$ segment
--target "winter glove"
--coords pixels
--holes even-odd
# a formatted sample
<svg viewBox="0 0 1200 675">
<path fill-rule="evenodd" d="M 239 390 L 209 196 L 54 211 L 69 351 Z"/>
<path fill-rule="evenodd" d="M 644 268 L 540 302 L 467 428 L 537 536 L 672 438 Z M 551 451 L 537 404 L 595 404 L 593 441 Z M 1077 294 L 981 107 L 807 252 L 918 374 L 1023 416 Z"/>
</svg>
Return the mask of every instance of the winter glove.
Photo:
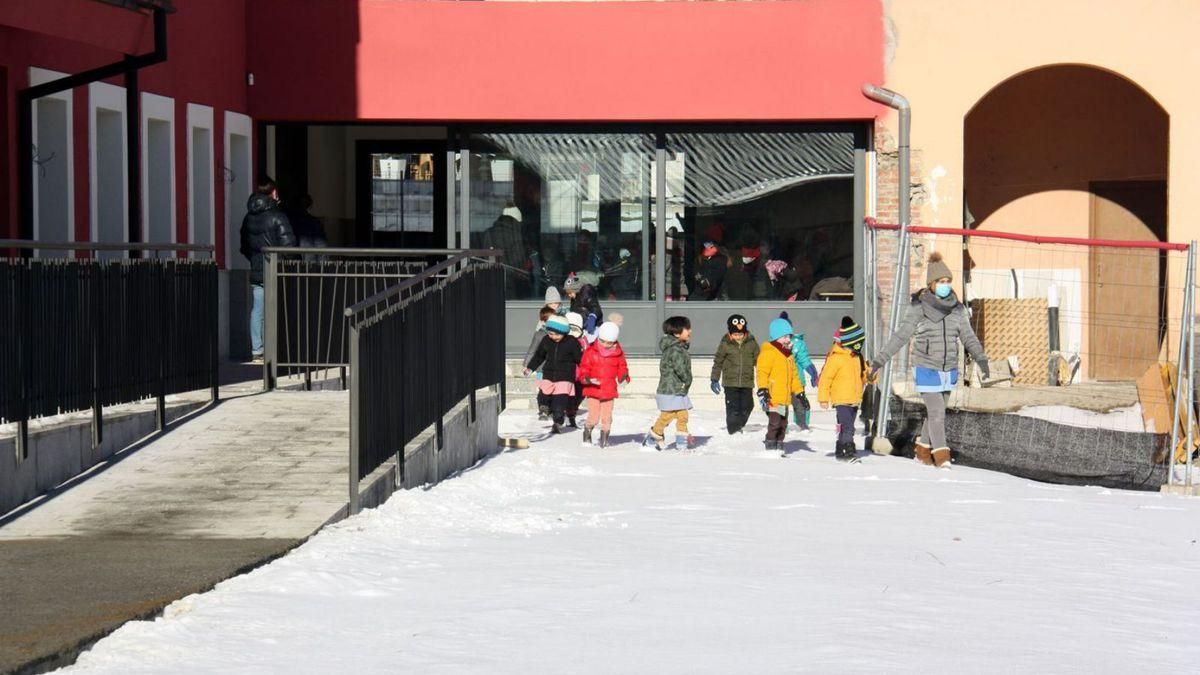
<svg viewBox="0 0 1200 675">
<path fill-rule="evenodd" d="M 799 410 L 810 410 L 811 406 L 806 397 L 802 394 L 798 394 L 793 397 L 793 406 Z"/>
<path fill-rule="evenodd" d="M 760 401 L 760 406 L 766 414 L 770 412 L 770 399 L 769 390 L 765 388 L 760 388 L 756 393 Z"/>
<path fill-rule="evenodd" d="M 989 363 L 987 359 L 982 360 L 976 361 L 983 380 L 987 380 L 990 379 L 990 368 Z"/>
<path fill-rule="evenodd" d="M 811 385 L 814 388 L 819 386 L 819 380 L 817 371 L 814 365 L 810 364 L 806 370 L 810 377 Z"/>
<path fill-rule="evenodd" d="M 584 332 L 589 334 L 593 334 L 595 333 L 597 318 L 595 314 L 588 314 L 585 320 Z"/>
<path fill-rule="evenodd" d="M 721 394 L 721 386 L 719 380 L 712 380 L 710 386 L 713 393 L 717 395 Z"/>
<path fill-rule="evenodd" d="M 630 376 L 627 373 L 622 376 L 618 378 L 618 384 L 629 384 L 631 380 Z"/>
</svg>

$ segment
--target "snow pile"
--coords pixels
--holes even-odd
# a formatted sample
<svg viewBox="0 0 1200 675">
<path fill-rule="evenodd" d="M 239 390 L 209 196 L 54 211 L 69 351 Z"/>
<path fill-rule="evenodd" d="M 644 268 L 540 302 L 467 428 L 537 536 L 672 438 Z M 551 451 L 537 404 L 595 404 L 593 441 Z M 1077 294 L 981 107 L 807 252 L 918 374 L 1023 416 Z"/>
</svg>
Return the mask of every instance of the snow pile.
<svg viewBox="0 0 1200 675">
<path fill-rule="evenodd" d="M 636 444 L 653 413 L 620 411 L 612 449 L 580 448 L 578 433 L 550 439 L 496 456 L 433 489 L 399 493 L 382 507 L 328 528 L 285 558 L 172 605 L 158 621 L 129 623 L 80 658 L 79 671 L 123 673 L 198 672 L 869 672 L 924 669 L 936 672 L 1193 671 L 1200 667 L 1200 644 L 1191 633 L 1200 623 L 1200 604 L 1191 599 L 1200 557 L 1200 499 L 1049 485 L 964 467 L 942 472 L 904 459 L 872 457 L 848 466 L 833 461 L 833 415 L 819 411 L 810 435 L 790 434 L 788 458 L 761 450 L 761 414 L 752 433 L 729 439 L 718 414 L 698 413 L 692 430 L 702 445 L 692 454 L 642 452 Z M 508 433 L 538 434 L 542 428 L 523 412 L 501 420 Z"/>
</svg>

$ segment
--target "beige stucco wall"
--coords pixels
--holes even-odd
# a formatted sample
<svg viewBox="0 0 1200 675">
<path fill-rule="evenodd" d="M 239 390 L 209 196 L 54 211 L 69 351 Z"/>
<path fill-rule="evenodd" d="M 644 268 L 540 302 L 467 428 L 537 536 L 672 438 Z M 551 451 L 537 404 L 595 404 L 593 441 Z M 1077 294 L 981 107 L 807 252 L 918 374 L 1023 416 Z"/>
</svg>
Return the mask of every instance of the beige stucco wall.
<svg viewBox="0 0 1200 675">
<path fill-rule="evenodd" d="M 1081 64 L 1113 72 L 1137 84 L 1166 111 L 1169 143 L 1166 175 L 1141 176 L 1168 180 L 1167 239 L 1178 243 L 1200 238 L 1200 220 L 1193 213 L 1200 190 L 1200 124 L 1194 114 L 1200 104 L 1200 91 L 1190 74 L 1200 72 L 1200 49 L 1194 32 L 1200 24 L 1200 3 L 1193 0 L 1003 0 L 882 0 L 885 25 L 885 86 L 903 94 L 912 105 L 913 183 L 921 185 L 913 221 L 922 225 L 958 228 L 963 226 L 964 152 L 964 122 L 972 107 L 994 87 L 1021 73 L 1055 64 Z M 1089 197 L 1084 186 L 1060 185 L 1016 195 L 975 226 L 1031 234 L 1088 237 Z M 1073 256 L 1060 248 L 1057 253 L 1014 252 L 976 246 L 977 264 L 995 270 L 1009 267 L 1074 268 L 1083 276 L 1064 308 L 1075 303 L 1074 318 L 1065 318 L 1064 348 L 1082 351 L 1085 377 L 1088 370 L 1088 257 Z M 1164 349 L 1173 353 L 1177 340 L 1183 264 L 1177 253 L 1168 263 L 1168 313 L 1170 325 Z M 880 151 L 893 150 L 898 127 L 895 113 L 889 111 L 878 121 Z M 937 241 L 955 270 L 960 259 L 948 241 Z M 1098 175 L 1098 180 L 1121 177 Z"/>
<path fill-rule="evenodd" d="M 906 95 L 913 107 L 912 147 L 921 154 L 920 174 L 913 181 L 924 183 L 926 196 L 919 219 L 928 226 L 962 227 L 963 156 L 963 125 L 966 114 L 989 90 L 1016 74 L 1047 65 L 1069 63 L 1090 65 L 1112 71 L 1138 84 L 1168 112 L 1170 129 L 1168 233 L 1172 242 L 1200 238 L 1200 219 L 1189 213 L 1200 185 L 1200 126 L 1193 114 L 1200 104 L 1200 90 L 1188 74 L 1200 71 L 1200 49 L 1195 40 L 1195 28 L 1200 25 L 1200 2 L 1189 0 L 1147 0 L 1139 2 L 1120 0 L 1014 0 L 883 0 L 885 28 L 889 43 L 885 49 L 885 86 Z M 895 135 L 897 121 L 891 112 L 882 122 Z"/>
</svg>

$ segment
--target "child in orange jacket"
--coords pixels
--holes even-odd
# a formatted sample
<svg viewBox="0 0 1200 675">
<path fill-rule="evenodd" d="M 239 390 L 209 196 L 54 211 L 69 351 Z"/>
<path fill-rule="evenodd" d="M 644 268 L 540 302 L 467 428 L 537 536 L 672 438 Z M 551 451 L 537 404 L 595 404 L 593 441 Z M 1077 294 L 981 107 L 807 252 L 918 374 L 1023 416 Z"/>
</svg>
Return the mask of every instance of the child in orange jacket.
<svg viewBox="0 0 1200 675">
<path fill-rule="evenodd" d="M 842 319 L 841 328 L 835 335 L 835 342 L 827 356 L 819 379 L 818 400 L 821 407 L 826 410 L 832 405 L 836 410 L 838 436 L 834 455 L 840 461 L 850 461 L 856 458 L 853 436 L 855 419 L 863 398 L 863 389 L 868 380 L 868 368 L 861 351 L 865 341 L 865 331 L 847 316 Z"/>
</svg>

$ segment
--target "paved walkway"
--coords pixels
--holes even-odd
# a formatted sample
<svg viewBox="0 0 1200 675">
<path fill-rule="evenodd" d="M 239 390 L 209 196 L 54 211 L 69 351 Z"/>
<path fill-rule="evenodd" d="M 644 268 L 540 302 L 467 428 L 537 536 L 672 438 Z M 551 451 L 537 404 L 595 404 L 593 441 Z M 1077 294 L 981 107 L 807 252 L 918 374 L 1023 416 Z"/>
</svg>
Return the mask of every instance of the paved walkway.
<svg viewBox="0 0 1200 675">
<path fill-rule="evenodd" d="M 287 551 L 339 514 L 347 500 L 348 398 L 346 392 L 306 392 L 242 393 L 171 428 L 164 436 L 118 456 L 70 485 L 0 522 L 0 604 L 0 673 L 67 653 L 135 617 L 153 614 L 171 601 L 208 588 L 223 579 Z"/>
</svg>

